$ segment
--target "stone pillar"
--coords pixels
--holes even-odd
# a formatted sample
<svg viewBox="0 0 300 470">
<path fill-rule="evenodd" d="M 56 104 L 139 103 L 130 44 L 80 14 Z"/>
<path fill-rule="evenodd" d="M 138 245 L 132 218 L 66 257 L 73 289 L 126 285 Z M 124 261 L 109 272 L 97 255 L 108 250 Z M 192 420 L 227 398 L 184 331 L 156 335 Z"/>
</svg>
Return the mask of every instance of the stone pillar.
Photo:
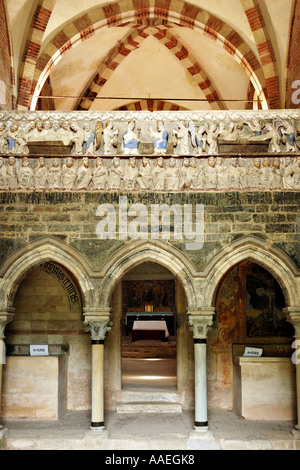
<svg viewBox="0 0 300 470">
<path fill-rule="evenodd" d="M 4 333 L 6 325 L 13 319 L 13 315 L 14 314 L 5 312 L 6 313 L 0 313 L 0 410 L 1 412 L 2 392 L 2 371 L 4 362 L 5 354 L 5 343 L 4 339 L 5 339 Z M 0 423 L 0 438 L 4 437 L 7 431 Z"/>
<path fill-rule="evenodd" d="M 292 324 L 295 330 L 294 336 L 295 340 L 293 344 L 295 351 L 292 356 L 292 360 L 295 365 L 296 371 L 296 389 L 297 411 L 297 422 L 295 426 L 295 433 L 292 433 L 298 438 L 300 438 L 300 307 L 288 307 L 283 310 L 286 315 L 286 319 Z"/>
<path fill-rule="evenodd" d="M 91 425 L 91 429 L 104 430 L 104 355 L 104 341 L 106 333 L 110 331 L 113 325 L 109 321 L 109 316 L 95 315 L 92 316 L 86 315 L 84 324 L 85 330 L 91 332 L 92 354 L 92 402 Z"/>
<path fill-rule="evenodd" d="M 210 308 L 196 312 L 189 313 L 189 324 L 193 332 L 194 344 L 195 381 L 195 429 L 199 431 L 205 431 L 208 429 L 207 406 L 207 376 L 206 353 L 206 349 L 207 333 L 213 322 L 213 318 L 214 310 Z"/>
</svg>

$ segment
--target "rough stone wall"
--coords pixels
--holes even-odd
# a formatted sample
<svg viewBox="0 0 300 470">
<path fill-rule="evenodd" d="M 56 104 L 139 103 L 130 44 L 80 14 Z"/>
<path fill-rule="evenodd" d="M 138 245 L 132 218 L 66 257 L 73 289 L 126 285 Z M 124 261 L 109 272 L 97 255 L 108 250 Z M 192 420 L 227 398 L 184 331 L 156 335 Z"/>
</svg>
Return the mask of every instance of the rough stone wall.
<svg viewBox="0 0 300 470">
<path fill-rule="evenodd" d="M 300 192 L 227 192 L 212 193 L 126 193 L 128 203 L 128 207 L 136 203 L 144 204 L 150 214 L 152 204 L 179 204 L 182 208 L 184 204 L 193 205 L 193 211 L 197 204 L 204 204 L 204 244 L 201 250 L 187 251 L 183 233 L 182 240 L 169 241 L 186 254 L 194 264 L 198 271 L 202 271 L 210 260 L 217 254 L 219 250 L 238 238 L 247 235 L 255 236 L 280 248 L 300 267 L 299 238 L 299 210 Z M 0 233 L 0 264 L 4 261 L 15 249 L 40 237 L 52 236 L 75 248 L 87 258 L 93 270 L 98 271 L 114 252 L 126 242 L 118 239 L 118 226 L 116 239 L 99 239 L 96 232 L 97 225 L 102 218 L 96 215 L 97 207 L 102 204 L 112 204 L 115 208 L 118 222 L 119 199 L 120 193 L 93 193 L 67 192 L 39 193 L 7 192 L 0 194 L 0 212 L 1 216 Z"/>
</svg>

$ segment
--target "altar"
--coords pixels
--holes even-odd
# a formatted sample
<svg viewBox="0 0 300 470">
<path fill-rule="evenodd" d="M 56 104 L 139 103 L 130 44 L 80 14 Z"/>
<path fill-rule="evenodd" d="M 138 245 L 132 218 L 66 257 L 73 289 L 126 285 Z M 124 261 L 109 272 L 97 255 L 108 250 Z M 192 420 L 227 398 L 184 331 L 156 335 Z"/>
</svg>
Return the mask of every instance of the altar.
<svg viewBox="0 0 300 470">
<path fill-rule="evenodd" d="M 141 321 L 137 320 L 133 322 L 132 335 L 132 342 L 141 339 L 153 339 L 158 340 L 167 341 L 168 337 L 169 337 L 169 333 L 166 322 L 163 320 L 153 320 Z"/>
</svg>

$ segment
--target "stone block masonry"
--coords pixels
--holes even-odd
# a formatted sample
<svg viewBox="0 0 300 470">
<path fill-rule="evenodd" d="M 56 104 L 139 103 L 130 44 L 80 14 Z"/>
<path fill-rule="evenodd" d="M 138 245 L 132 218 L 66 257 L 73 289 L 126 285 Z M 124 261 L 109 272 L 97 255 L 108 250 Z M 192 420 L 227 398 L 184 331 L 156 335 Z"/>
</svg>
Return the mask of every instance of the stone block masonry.
<svg viewBox="0 0 300 470">
<path fill-rule="evenodd" d="M 241 192 L 166 193 L 126 193 L 128 205 L 141 204 L 150 210 L 152 204 L 182 205 L 189 204 L 194 207 L 201 203 L 204 207 L 204 243 L 201 250 L 192 251 L 186 250 L 186 239 L 174 240 L 172 232 L 175 227 L 171 217 L 171 236 L 169 242 L 185 253 L 199 271 L 203 270 L 207 264 L 217 252 L 242 236 L 255 236 L 269 244 L 279 247 L 300 267 L 299 237 L 299 223 L 300 193 L 295 191 L 291 192 Z M 120 247 L 129 240 L 118 239 L 118 231 L 115 239 L 99 239 L 95 230 L 101 218 L 95 213 L 100 204 L 112 204 L 118 214 L 119 199 L 122 193 L 108 192 L 91 193 L 67 192 L 44 193 L 24 192 L 5 192 L 0 194 L 0 264 L 19 247 L 42 237 L 53 237 L 75 248 L 88 259 L 92 269 L 99 270 L 105 261 Z M 152 233 L 148 233 L 149 241 Z"/>
</svg>

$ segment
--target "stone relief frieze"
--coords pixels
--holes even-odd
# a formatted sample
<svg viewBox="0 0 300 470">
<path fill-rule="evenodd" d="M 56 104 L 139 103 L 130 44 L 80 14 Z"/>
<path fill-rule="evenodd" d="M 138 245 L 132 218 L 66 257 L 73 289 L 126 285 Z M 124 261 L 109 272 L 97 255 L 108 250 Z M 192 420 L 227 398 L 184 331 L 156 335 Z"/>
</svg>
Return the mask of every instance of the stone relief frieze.
<svg viewBox="0 0 300 470">
<path fill-rule="evenodd" d="M 47 147 L 49 153 L 94 156 L 153 156 L 157 155 L 182 156 L 222 155 L 227 154 L 250 155 L 254 153 L 261 154 L 274 154 L 300 153 L 300 115 L 296 112 L 285 110 L 274 112 L 256 111 L 224 112 L 160 112 L 152 113 L 146 112 L 76 113 L 56 113 L 46 112 L 18 113 L 0 112 L 0 155 L 29 155 L 34 154 L 45 152 Z"/>
<path fill-rule="evenodd" d="M 164 191 L 168 192 L 187 191 L 223 191 L 246 190 L 300 190 L 300 156 L 295 156 L 233 157 L 210 156 L 201 158 L 192 156 L 172 157 L 141 157 L 130 156 L 129 158 L 116 156 L 107 158 L 82 156 L 76 158 L 72 156 L 63 157 L 34 157 L 9 155 L 11 156 L 0 156 L 0 191 L 14 191 L 18 190 L 29 191 Z"/>
</svg>

